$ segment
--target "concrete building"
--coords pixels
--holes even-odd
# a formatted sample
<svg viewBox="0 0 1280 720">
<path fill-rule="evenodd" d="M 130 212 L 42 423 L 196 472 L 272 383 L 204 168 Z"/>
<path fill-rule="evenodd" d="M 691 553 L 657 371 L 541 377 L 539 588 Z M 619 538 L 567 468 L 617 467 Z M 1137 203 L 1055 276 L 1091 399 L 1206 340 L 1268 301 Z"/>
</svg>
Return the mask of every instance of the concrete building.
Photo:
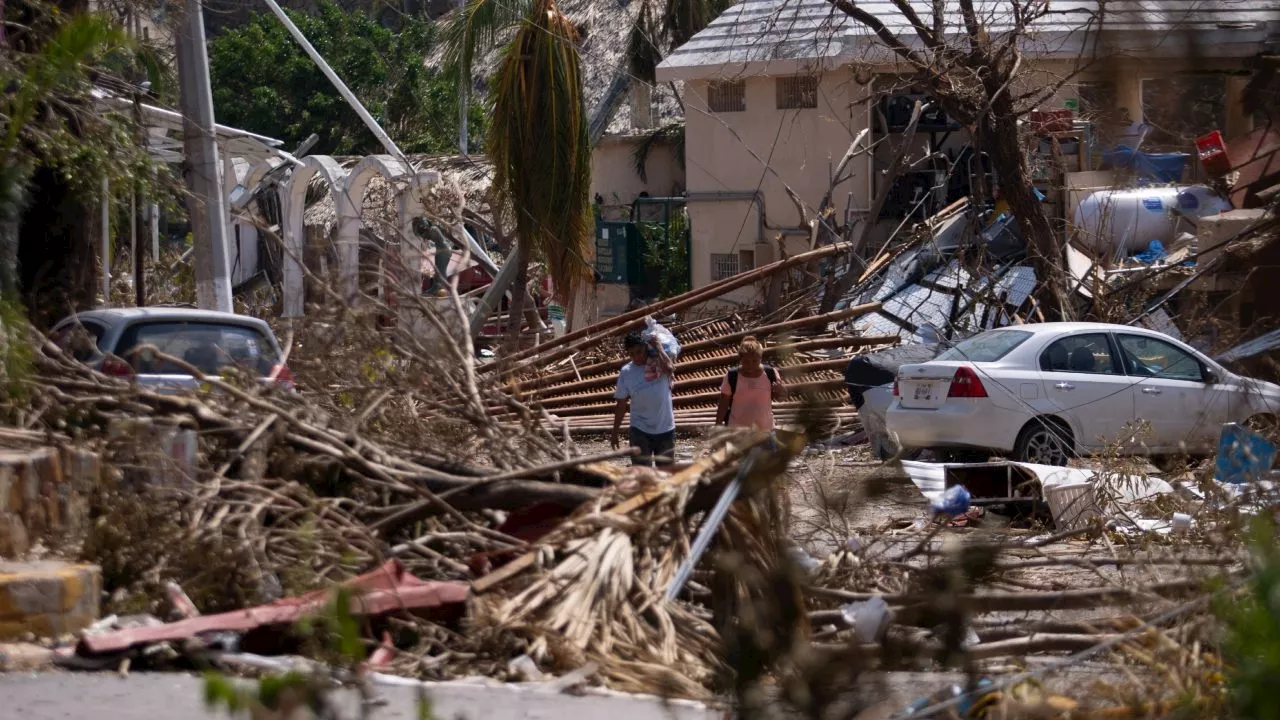
<svg viewBox="0 0 1280 720">
<path fill-rule="evenodd" d="M 780 248 L 792 254 L 810 248 L 810 220 L 828 187 L 831 170 L 862 131 L 869 130 L 863 147 L 895 135 L 875 121 L 887 90 L 902 92 L 899 74 L 907 71 L 880 38 L 824 0 L 743 0 L 658 65 L 658 82 L 684 82 L 687 185 L 692 236 L 692 272 L 694 288 L 775 259 Z M 1229 135 L 1249 130 L 1252 121 L 1240 111 L 1239 97 L 1249 76 L 1245 61 L 1264 49 L 1276 27 L 1277 6 L 1243 0 L 1164 0 L 1156 3 L 1127 1 L 1099 4 L 1091 1 L 1049 8 L 1022 36 L 1019 47 L 1027 65 L 1023 90 L 1058 87 L 1040 110 L 1069 109 L 1115 125 L 1125 108 L 1129 121 L 1152 123 L 1167 141 L 1188 149 L 1186 135 L 1220 127 Z M 838 219 L 866 221 L 879 174 L 891 163 L 890 143 L 855 158 L 854 172 L 834 192 Z M 923 47 L 901 10 L 890 0 L 857 2 L 910 48 Z M 963 128 L 946 125 L 923 129 L 916 140 L 955 157 L 967 142 Z M 1008 30 L 1010 2 L 976 2 L 989 34 L 997 35 Z M 959 7 L 950 1 L 943 32 L 948 41 L 964 39 Z M 931 4 L 912 0 L 916 12 L 932 27 Z M 753 294 L 746 289 L 733 297 L 745 303 Z M 1202 127 L 1171 128 L 1188 119 Z M 903 220 L 895 216 L 880 224 L 895 226 Z"/>
</svg>

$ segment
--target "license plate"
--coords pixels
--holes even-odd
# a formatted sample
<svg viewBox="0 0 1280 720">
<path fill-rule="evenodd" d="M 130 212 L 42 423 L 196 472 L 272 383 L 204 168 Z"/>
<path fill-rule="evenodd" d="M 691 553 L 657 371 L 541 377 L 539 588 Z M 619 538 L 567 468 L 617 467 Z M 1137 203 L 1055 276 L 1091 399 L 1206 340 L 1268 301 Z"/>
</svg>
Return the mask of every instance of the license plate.
<svg viewBox="0 0 1280 720">
<path fill-rule="evenodd" d="M 914 401 L 927 401 L 931 400 L 932 392 L 932 384 L 928 383 L 924 383 L 920 384 L 917 384 L 914 390 Z"/>
</svg>

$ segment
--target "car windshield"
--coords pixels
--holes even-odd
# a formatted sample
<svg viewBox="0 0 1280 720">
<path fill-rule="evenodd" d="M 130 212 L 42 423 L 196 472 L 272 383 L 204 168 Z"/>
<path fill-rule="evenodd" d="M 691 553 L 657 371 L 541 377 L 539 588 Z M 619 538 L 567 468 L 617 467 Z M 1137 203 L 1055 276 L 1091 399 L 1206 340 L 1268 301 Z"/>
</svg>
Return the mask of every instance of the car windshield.
<svg viewBox="0 0 1280 720">
<path fill-rule="evenodd" d="M 175 364 L 159 358 L 147 358 L 131 351 L 145 345 L 152 345 L 162 354 L 179 359 L 205 373 L 215 374 L 227 367 L 237 366 L 266 376 L 279 360 L 273 345 L 257 328 L 212 322 L 185 321 L 135 323 L 127 328 L 119 341 L 115 354 L 130 361 L 139 374 L 189 374 L 186 370 Z"/>
<path fill-rule="evenodd" d="M 985 332 L 962 341 L 940 354 L 936 359 L 946 361 L 996 362 L 1031 337 L 1032 333 L 1025 331 L 1005 329 Z"/>
</svg>

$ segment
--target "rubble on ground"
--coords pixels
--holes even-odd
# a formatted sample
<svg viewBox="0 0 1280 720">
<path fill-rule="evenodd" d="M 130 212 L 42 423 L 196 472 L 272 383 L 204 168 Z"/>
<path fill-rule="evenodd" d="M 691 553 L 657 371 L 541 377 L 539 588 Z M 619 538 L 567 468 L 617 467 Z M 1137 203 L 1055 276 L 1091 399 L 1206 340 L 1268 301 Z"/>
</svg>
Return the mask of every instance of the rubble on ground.
<svg viewBox="0 0 1280 720">
<path fill-rule="evenodd" d="M 838 246 L 815 250 L 483 363 L 446 340 L 428 348 L 403 334 L 367 332 L 348 315 L 301 327 L 292 342 L 298 393 L 236 377 L 203 377 L 195 395 L 166 395 L 90 371 L 38 337 L 24 404 L 5 407 L 14 428 L 0 433 L 7 447 L 78 446 L 99 453 L 111 474 L 86 498 L 95 520 L 79 552 L 101 567 L 109 615 L 57 649 L 54 660 L 65 667 L 278 667 L 306 650 L 292 628 L 341 587 L 351 590 L 375 671 L 432 681 L 477 675 L 567 687 L 584 683 L 684 698 L 740 697 L 767 686 L 790 701 L 846 693 L 882 672 L 963 669 L 971 682 L 916 701 L 917 718 L 955 707 L 1035 708 L 1045 717 L 1140 707 L 1159 709 L 1179 695 L 1220 695 L 1222 659 L 1207 650 L 1214 601 L 1244 594 L 1249 560 L 1241 539 L 1248 520 L 1274 508 L 1274 498 L 1220 488 L 1205 474 L 1155 479 L 1145 469 L 1112 462 L 1096 469 L 869 461 L 856 473 L 846 441 L 864 430 L 849 403 L 843 372 L 851 356 L 909 341 L 927 326 L 951 336 L 1036 319 L 1035 278 L 1014 243 L 1005 248 L 1008 219 L 976 230 L 960 207 L 875 257 L 830 314 L 817 312 Z M 621 362 L 618 340 L 652 314 L 674 331 L 683 346 L 675 395 L 679 431 L 700 434 L 693 457 L 671 472 L 620 466 L 628 452 L 589 452 L 584 439 L 612 428 L 612 387 Z M 777 414 L 793 443 L 712 427 L 718 384 L 746 334 L 759 335 L 795 396 Z M 818 483 L 858 482 L 824 497 L 821 511 L 843 516 L 850 505 L 869 502 L 899 467 L 936 503 L 858 530 L 830 524 L 833 548 L 797 547 L 791 478 L 816 469 Z M 1071 697 L 1038 689 L 1041 676 L 1086 660 L 1112 664 L 1095 691 Z M 778 296 L 733 313 L 701 307 L 734 287 L 786 276 Z M 709 512 L 730 486 L 742 494 L 712 535 L 712 552 L 690 561 Z M 694 567 L 687 582 L 671 590 L 686 560 Z M 1145 307 L 1145 322 L 1169 321 L 1158 308 Z M 177 430 L 196 443 L 173 451 Z M 1242 484 L 1266 492 L 1269 481 L 1255 477 Z M 1160 684 L 1172 667 L 1178 687 Z"/>
</svg>

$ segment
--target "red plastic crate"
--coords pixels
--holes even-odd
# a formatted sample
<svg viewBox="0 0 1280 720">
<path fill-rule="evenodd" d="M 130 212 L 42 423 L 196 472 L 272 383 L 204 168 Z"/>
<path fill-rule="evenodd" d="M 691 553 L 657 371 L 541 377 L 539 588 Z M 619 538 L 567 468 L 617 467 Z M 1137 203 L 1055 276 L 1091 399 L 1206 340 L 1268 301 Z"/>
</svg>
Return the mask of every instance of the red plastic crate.
<svg viewBox="0 0 1280 720">
<path fill-rule="evenodd" d="M 1211 175 L 1223 175 L 1230 171 L 1230 162 L 1227 152 L 1227 146 L 1220 131 L 1215 130 L 1196 139 L 1195 143 L 1199 159 L 1206 172 Z"/>
</svg>

